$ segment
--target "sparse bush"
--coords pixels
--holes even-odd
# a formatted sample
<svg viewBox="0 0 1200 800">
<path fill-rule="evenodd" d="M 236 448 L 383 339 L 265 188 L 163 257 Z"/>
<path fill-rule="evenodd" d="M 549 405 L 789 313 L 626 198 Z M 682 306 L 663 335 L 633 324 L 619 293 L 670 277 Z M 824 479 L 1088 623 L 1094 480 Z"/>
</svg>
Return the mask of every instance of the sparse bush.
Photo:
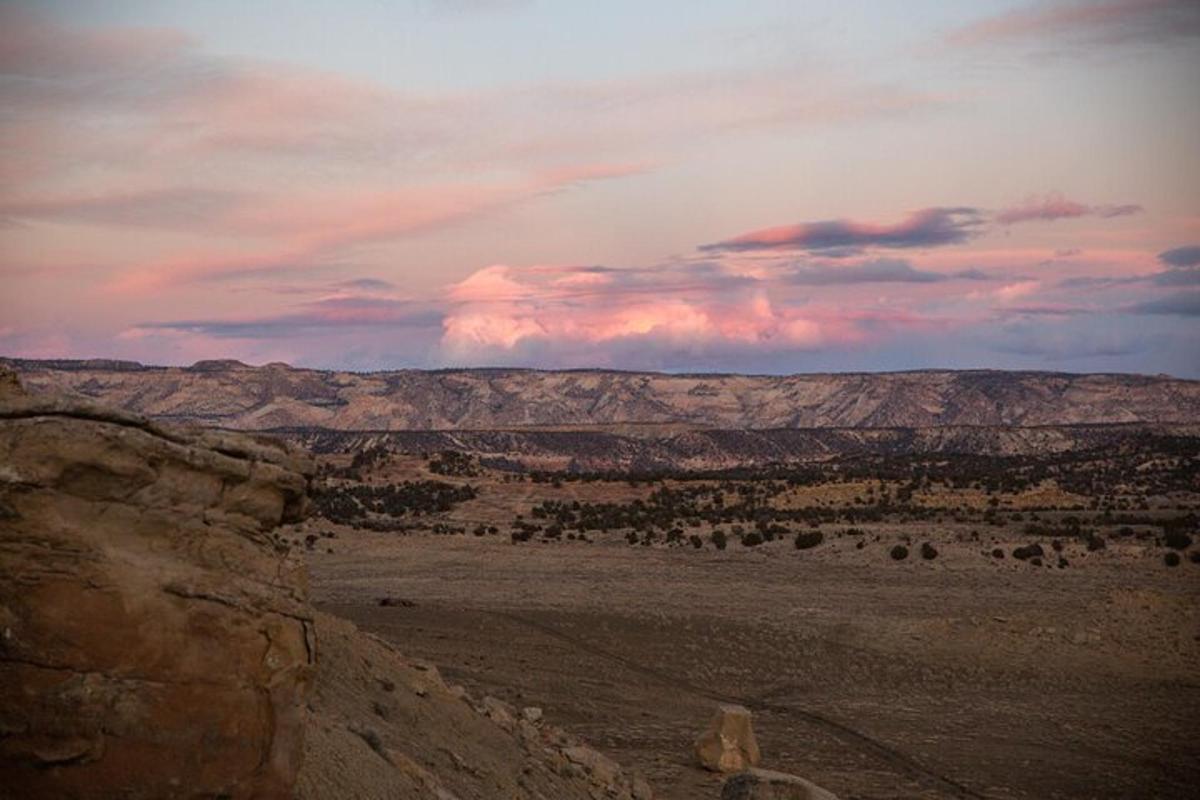
<svg viewBox="0 0 1200 800">
<path fill-rule="evenodd" d="M 897 544 L 891 548 L 890 553 L 891 558 L 896 561 L 901 561 L 906 559 L 909 554 L 908 548 L 902 544 Z"/>
<path fill-rule="evenodd" d="M 926 560 L 932 560 L 938 557 L 938 551 L 930 542 L 924 542 L 921 546 L 920 551 L 922 558 Z"/>
<path fill-rule="evenodd" d="M 746 547 L 754 547 L 763 543 L 763 537 L 757 532 L 752 531 L 744 534 L 741 539 L 742 545 Z"/>
<path fill-rule="evenodd" d="M 1043 548 L 1037 543 L 1029 545 L 1015 548 L 1012 553 L 1013 557 L 1019 560 L 1027 560 L 1035 558 L 1039 558 L 1045 555 Z"/>
<path fill-rule="evenodd" d="M 1168 551 L 1164 557 L 1164 562 L 1167 567 L 1177 567 L 1181 563 L 1181 559 L 1178 553 L 1173 551 Z"/>
<path fill-rule="evenodd" d="M 627 533 L 625 537 L 629 545 L 635 545 L 639 542 L 639 537 L 635 531 L 631 531 Z"/>
<path fill-rule="evenodd" d="M 713 544 L 718 550 L 722 550 L 726 549 L 727 543 L 727 537 L 723 530 L 719 529 L 714 529 L 710 537 Z"/>
<path fill-rule="evenodd" d="M 1089 552 L 1095 552 L 1106 548 L 1106 542 L 1104 538 L 1092 532 L 1088 532 L 1086 536 L 1086 547 Z"/>
<path fill-rule="evenodd" d="M 695 549 L 701 549 L 703 546 L 703 541 L 700 536 L 694 534 L 689 537 L 689 541 Z"/>
<path fill-rule="evenodd" d="M 998 547 L 992 550 L 992 554 L 993 558 L 998 559 L 1003 559 L 1005 556 L 1004 550 Z"/>
<path fill-rule="evenodd" d="M 1182 531 L 1174 530 L 1168 530 L 1164 532 L 1164 543 L 1166 547 L 1180 551 L 1185 550 L 1192 545 L 1193 541 L 1190 535 Z"/>
<path fill-rule="evenodd" d="M 799 550 L 806 549 L 810 549 L 819 545 L 823 542 L 824 536 L 822 532 L 818 531 L 809 531 L 807 532 L 801 532 L 797 533 L 794 541 L 795 548 Z"/>
<path fill-rule="evenodd" d="M 1189 560 L 1193 563 L 1200 564 L 1200 550 L 1194 550 L 1189 553 Z"/>
</svg>

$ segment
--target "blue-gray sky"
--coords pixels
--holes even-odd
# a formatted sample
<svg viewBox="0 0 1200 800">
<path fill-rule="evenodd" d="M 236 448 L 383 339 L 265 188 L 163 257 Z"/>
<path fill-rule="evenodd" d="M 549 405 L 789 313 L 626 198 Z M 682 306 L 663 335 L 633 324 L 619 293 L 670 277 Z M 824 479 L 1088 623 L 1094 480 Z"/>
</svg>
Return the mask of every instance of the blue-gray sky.
<svg viewBox="0 0 1200 800">
<path fill-rule="evenodd" d="M 1039 2 L 592 2 L 513 0 L 102 2 L 0 2 L 0 339 L 0 354 L 29 356 L 120 357 L 177 364 L 214 356 L 346 368 L 499 364 L 781 372 L 947 366 L 1157 372 L 1200 377 L 1200 266 L 1187 254 L 1200 247 L 1200 103 L 1200 5 L 1192 0 L 1043 0 Z"/>
</svg>

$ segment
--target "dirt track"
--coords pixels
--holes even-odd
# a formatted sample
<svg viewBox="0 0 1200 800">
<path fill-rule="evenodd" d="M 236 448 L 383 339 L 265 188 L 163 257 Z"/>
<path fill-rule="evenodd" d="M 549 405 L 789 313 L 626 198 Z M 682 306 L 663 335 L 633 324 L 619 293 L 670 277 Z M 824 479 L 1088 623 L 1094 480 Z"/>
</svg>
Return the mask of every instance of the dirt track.
<svg viewBox="0 0 1200 800">
<path fill-rule="evenodd" d="M 736 700 L 753 708 L 766 766 L 803 774 L 846 798 L 923 797 L 933 798 L 1188 797 L 1200 751 L 1200 567 L 1187 562 L 1172 571 L 1132 549 L 1073 555 L 1071 569 L 1059 570 L 985 560 L 976 546 L 943 542 L 937 561 L 892 563 L 879 543 L 857 553 L 835 542 L 816 551 L 796 552 L 787 542 L 725 552 L 631 547 L 619 542 L 511 545 L 493 538 L 344 534 L 331 554 L 310 555 L 315 598 L 329 609 L 392 639 L 410 654 L 440 663 L 450 678 L 523 704 L 545 707 L 549 717 L 646 774 L 663 798 L 717 797 L 719 780 L 693 767 L 688 746 L 718 700 Z M 413 599 L 416 607 L 377 607 L 383 595 Z"/>
</svg>

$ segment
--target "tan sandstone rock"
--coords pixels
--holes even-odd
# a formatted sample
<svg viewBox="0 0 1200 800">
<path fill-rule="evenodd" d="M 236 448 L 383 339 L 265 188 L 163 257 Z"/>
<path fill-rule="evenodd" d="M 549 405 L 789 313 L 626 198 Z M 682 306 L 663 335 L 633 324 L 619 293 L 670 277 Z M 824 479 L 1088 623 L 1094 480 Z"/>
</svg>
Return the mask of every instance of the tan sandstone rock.
<svg viewBox="0 0 1200 800">
<path fill-rule="evenodd" d="M 311 467 L 307 458 L 262 438 L 170 428 L 83 401 L 22 396 L 0 375 L 0 786 L 8 796 L 69 798 L 290 797 L 303 748 L 304 712 L 315 655 L 303 573 L 274 546 L 272 528 L 302 517 Z"/>
<path fill-rule="evenodd" d="M 767 770 L 753 768 L 727 778 L 723 786 L 720 800 L 838 800 L 834 794 L 799 776 Z"/>
<path fill-rule="evenodd" d="M 721 772 L 737 772 L 759 764 L 761 756 L 751 724 L 751 712 L 741 705 L 721 704 L 706 730 L 695 740 L 695 753 L 701 765 L 710 770 Z"/>
</svg>

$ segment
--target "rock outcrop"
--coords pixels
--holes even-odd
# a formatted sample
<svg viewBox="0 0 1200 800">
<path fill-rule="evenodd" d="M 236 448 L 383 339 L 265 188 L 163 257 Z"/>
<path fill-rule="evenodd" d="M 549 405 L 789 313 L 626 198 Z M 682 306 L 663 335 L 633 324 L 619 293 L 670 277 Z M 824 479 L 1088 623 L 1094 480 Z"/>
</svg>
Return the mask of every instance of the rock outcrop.
<svg viewBox="0 0 1200 800">
<path fill-rule="evenodd" d="M 303 767 L 295 790 L 298 800 L 352 797 L 361 800 L 389 800 L 396 797 L 431 798 L 438 800 L 483 800 L 535 798 L 562 800 L 652 800 L 652 791 L 645 781 L 537 714 L 528 714 L 495 697 L 474 698 L 460 686 L 447 684 L 434 666 L 406 657 L 384 640 L 360 631 L 348 621 L 322 613 L 315 614 L 320 656 Z"/>
<path fill-rule="evenodd" d="M 751 712 L 743 706 L 730 704 L 720 704 L 708 727 L 695 741 L 695 753 L 701 765 L 707 769 L 720 772 L 738 772 L 757 765 L 762 757 L 751 725 Z"/>
<path fill-rule="evenodd" d="M 278 444 L 241 435 L 165 428 L 136 416 L 77 401 L 23 396 L 7 375 L 0 379 L 0 795 L 27 798 L 290 797 L 304 746 L 305 710 L 315 659 L 312 622 L 301 571 L 276 548 L 271 529 L 302 516 L 310 472 L 310 460 Z"/>
<path fill-rule="evenodd" d="M 498 698 L 474 699 L 463 687 L 447 685 L 434 665 L 404 657 L 394 646 L 309 606 L 303 573 L 273 529 L 303 517 L 311 468 L 309 458 L 267 438 L 162 426 L 135 415 L 61 397 L 30 397 L 0 365 L 0 799 L 17 798 L 269 798 L 431 798 L 438 800 L 525 798 L 651 800 L 647 783 L 545 719 L 541 708 L 516 709 Z"/>
</svg>

